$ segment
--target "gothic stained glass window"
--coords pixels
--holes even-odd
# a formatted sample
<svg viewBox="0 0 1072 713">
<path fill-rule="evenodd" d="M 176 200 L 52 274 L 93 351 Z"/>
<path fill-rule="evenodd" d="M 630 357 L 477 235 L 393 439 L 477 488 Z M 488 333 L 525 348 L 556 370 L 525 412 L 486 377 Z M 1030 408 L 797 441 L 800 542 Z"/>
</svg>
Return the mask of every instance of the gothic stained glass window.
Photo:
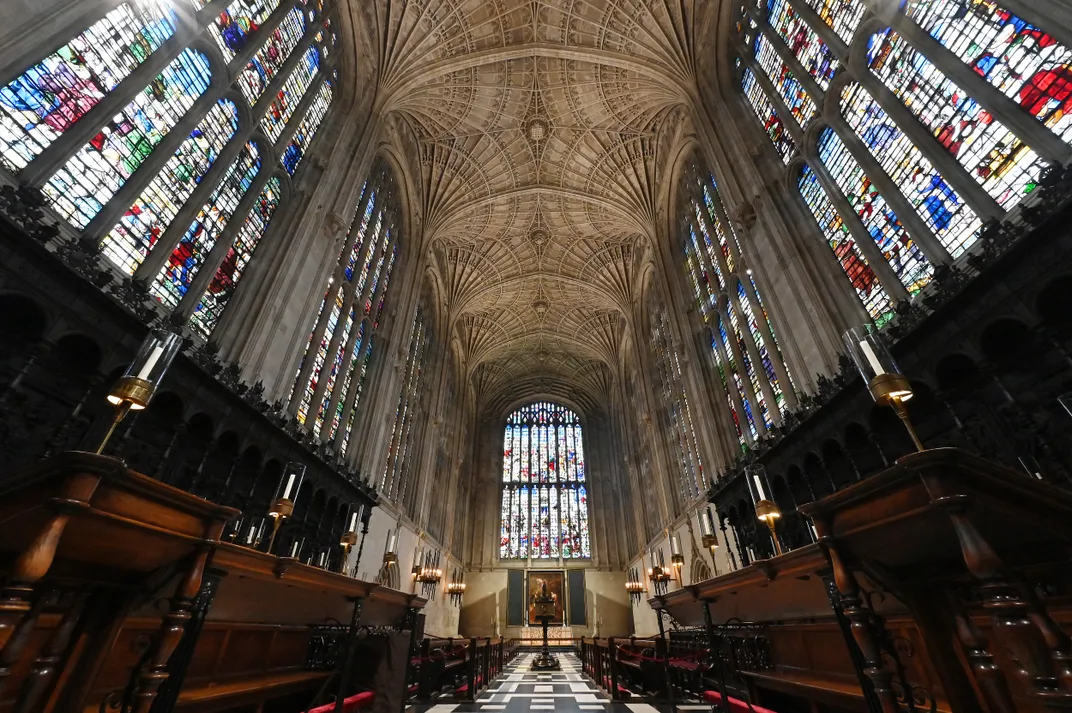
<svg viewBox="0 0 1072 713">
<path fill-rule="evenodd" d="M 762 371 L 769 382 L 775 394 L 779 411 L 785 411 L 786 405 L 781 384 L 776 374 L 771 356 L 754 312 L 746 290 L 742 282 L 738 281 L 738 300 L 749 331 L 760 355 Z"/>
<path fill-rule="evenodd" d="M 237 234 L 222 263 L 213 277 L 190 319 L 190 327 L 202 338 L 207 339 L 216 325 L 267 228 L 281 200 L 281 183 L 279 177 L 273 175 L 267 182 L 255 201 Z"/>
<path fill-rule="evenodd" d="M 788 162 L 797 149 L 793 140 L 751 69 L 745 68 L 742 73 L 742 86 L 750 103 L 763 125 L 764 129 L 784 162 Z"/>
<path fill-rule="evenodd" d="M 834 131 L 829 128 L 823 130 L 819 140 L 818 151 L 820 158 L 892 268 L 908 291 L 914 294 L 928 283 L 934 269 L 904 228 L 900 221 Z"/>
<path fill-rule="evenodd" d="M 821 88 L 827 89 L 839 65 L 839 61 L 828 46 L 797 13 L 787 0 L 767 0 L 767 21 L 786 45 Z"/>
<path fill-rule="evenodd" d="M 316 47 L 309 47 L 302 59 L 288 77 L 268 108 L 260 123 L 261 128 L 269 139 L 274 142 L 278 139 L 297 106 L 319 71 L 320 53 Z"/>
<path fill-rule="evenodd" d="M 748 379 L 754 393 L 763 422 L 769 427 L 773 424 L 768 404 L 760 383 L 760 377 L 751 355 L 748 350 L 744 335 L 735 307 L 731 302 L 727 307 L 727 314 L 732 332 L 732 336 L 738 345 L 740 357 L 743 362 L 743 370 Z"/>
<path fill-rule="evenodd" d="M 390 192 L 369 180 L 363 187 L 352 216 L 347 236 L 340 250 L 336 269 L 330 280 L 328 295 L 322 303 L 301 363 L 298 368 L 291 399 L 296 401 L 296 416 L 300 423 L 307 424 L 312 433 L 334 440 L 340 452 L 345 453 L 356 414 L 374 343 L 374 330 L 378 327 L 379 309 L 372 317 L 372 298 L 378 297 L 380 310 L 384 303 L 398 245 L 391 237 L 394 229 L 390 227 Z M 319 403 L 312 404 L 322 378 L 324 382 Z M 314 345 L 318 329 L 322 329 L 319 343 Z"/>
<path fill-rule="evenodd" d="M 859 0 L 805 0 L 806 4 L 816 12 L 821 20 L 834 29 L 841 39 L 848 43 L 852 40 L 854 33 L 862 18 L 866 8 L 865 4 Z"/>
<path fill-rule="evenodd" d="M 739 394 L 745 414 L 747 426 L 753 439 L 758 438 L 758 434 L 751 400 L 746 391 L 738 366 L 737 361 L 724 320 L 720 316 L 717 323 L 716 339 L 720 339 L 720 344 L 713 345 L 718 354 L 724 353 L 726 358 L 726 370 L 733 389 Z"/>
<path fill-rule="evenodd" d="M 424 319 L 422 310 L 418 307 L 412 322 L 408 356 L 405 366 L 405 377 L 400 388 L 391 440 L 388 449 L 387 461 L 380 486 L 381 492 L 398 502 L 404 498 L 410 482 L 408 463 L 415 422 L 424 416 L 419 400 L 428 387 L 423 383 L 425 372 L 425 363 L 431 338 L 430 330 Z"/>
<path fill-rule="evenodd" d="M 875 158 L 946 249 L 956 258 L 974 241 L 981 222 L 975 214 L 915 145 L 886 114 L 866 90 L 858 83 L 848 83 L 842 91 L 841 112 L 846 121 L 868 148 Z"/>
<path fill-rule="evenodd" d="M 208 113 L 168 160 L 163 168 L 128 209 L 122 219 L 102 241 L 102 252 L 127 274 L 133 274 L 167 228 L 181 207 L 211 167 L 219 153 L 238 129 L 238 114 L 236 106 L 230 100 L 220 100 Z"/>
<path fill-rule="evenodd" d="M 164 0 L 136 0 L 119 6 L 47 57 L 29 68 L 0 90 L 0 160 L 10 170 L 22 169 L 110 92 L 175 32 L 177 15 Z"/>
<path fill-rule="evenodd" d="M 754 50 L 756 59 L 767 75 L 801 128 L 805 127 L 816 112 L 815 103 L 774 48 L 771 42 L 765 34 L 758 34 L 754 43 Z"/>
<path fill-rule="evenodd" d="M 306 25 L 306 15 L 299 5 L 293 8 L 249 61 L 236 81 L 240 89 L 250 105 L 254 105 L 300 41 L 304 33 Z"/>
<path fill-rule="evenodd" d="M 260 156 L 255 144 L 250 142 L 245 145 L 221 182 L 215 189 L 174 250 L 167 263 L 157 276 L 151 288 L 152 295 L 169 307 L 177 307 L 218 239 L 228 224 L 240 201 L 254 180 L 261 166 Z"/>
<path fill-rule="evenodd" d="M 690 501 L 706 489 L 707 485 L 699 452 L 691 410 L 682 376 L 679 356 L 670 338 L 668 318 L 664 309 L 653 321 L 651 332 L 651 344 L 661 384 L 661 394 L 666 417 L 666 422 L 676 448 L 680 468 L 678 475 L 681 496 L 686 501 Z"/>
<path fill-rule="evenodd" d="M 579 417 L 566 407 L 554 403 L 538 402 L 520 408 L 508 417 L 504 433 L 502 507 L 500 559 L 591 558 L 582 430 Z"/>
<path fill-rule="evenodd" d="M 210 32 L 228 63 L 246 47 L 251 37 L 268 18 L 279 4 L 279 0 L 237 0 L 220 13 L 210 27 Z"/>
<path fill-rule="evenodd" d="M 99 133 L 73 155 L 48 181 L 42 188 L 60 214 L 77 227 L 84 228 L 133 173 L 208 88 L 211 76 L 208 59 L 199 52 L 187 48 L 128 105 L 112 117 Z"/>
<path fill-rule="evenodd" d="M 333 92 L 330 82 L 325 81 L 320 87 L 302 121 L 298 126 L 286 147 L 281 153 L 281 163 L 286 171 L 293 175 L 297 169 L 307 148 L 314 137 L 323 119 L 332 100 Z"/>
<path fill-rule="evenodd" d="M 1046 164 L 1029 147 L 895 32 L 886 30 L 871 37 L 868 54 L 869 68 L 887 86 L 987 192 L 1005 209 L 1010 209 L 1034 188 L 1037 177 Z"/>
<path fill-rule="evenodd" d="M 991 84 L 1018 103 L 1029 113 L 1067 141 L 1072 140 L 1072 76 L 1068 69 L 1072 63 L 1072 52 L 1053 37 L 993 2 L 985 0 L 964 0 L 960 2 L 925 2 L 910 0 L 905 7 L 906 14 Z"/>
<path fill-rule="evenodd" d="M 841 217 L 835 209 L 813 170 L 806 165 L 798 182 L 798 187 L 802 197 L 814 216 L 830 247 L 867 311 L 876 322 L 883 323 L 892 316 L 890 300 Z"/>
</svg>

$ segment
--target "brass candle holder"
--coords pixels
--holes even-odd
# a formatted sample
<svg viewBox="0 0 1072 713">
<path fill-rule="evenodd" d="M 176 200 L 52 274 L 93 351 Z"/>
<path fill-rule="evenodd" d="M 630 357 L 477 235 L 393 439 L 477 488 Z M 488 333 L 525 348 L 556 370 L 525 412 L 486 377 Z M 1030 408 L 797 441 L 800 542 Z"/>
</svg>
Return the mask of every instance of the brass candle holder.
<svg viewBox="0 0 1072 713">
<path fill-rule="evenodd" d="M 294 511 L 296 498 L 303 482 L 307 466 L 291 462 L 287 464 L 268 511 L 268 517 L 272 518 L 273 524 L 267 551 L 270 555 L 273 549 L 276 538 L 284 520 L 292 516 Z"/>
<path fill-rule="evenodd" d="M 346 573 L 346 563 L 350 553 L 353 548 L 358 542 L 358 530 L 360 523 L 362 509 L 360 505 L 350 505 L 344 521 L 344 531 L 340 539 L 340 545 L 342 549 L 342 557 L 340 561 L 339 568 L 340 573 Z"/>
<path fill-rule="evenodd" d="M 903 423 L 918 451 L 923 452 L 925 448 L 910 419 L 905 403 L 913 397 L 914 393 L 910 382 L 903 374 L 877 332 L 869 325 L 851 328 L 843 334 L 843 340 L 853 361 L 868 387 L 875 402 L 892 408 Z"/>
<path fill-rule="evenodd" d="M 783 553 L 776 531 L 776 522 L 781 516 L 780 510 L 775 502 L 769 496 L 771 490 L 765 467 L 759 463 L 745 467 L 745 477 L 749 492 L 756 509 L 756 517 L 767 525 L 772 539 L 775 555 L 780 557 Z"/>
<path fill-rule="evenodd" d="M 107 396 L 107 400 L 116 407 L 114 418 L 108 430 L 99 444 L 95 452 L 101 455 L 120 424 L 130 411 L 143 410 L 148 406 L 159 384 L 182 344 L 181 335 L 155 330 L 150 332 L 141 345 L 134 359 L 126 371 L 112 386 Z"/>
</svg>

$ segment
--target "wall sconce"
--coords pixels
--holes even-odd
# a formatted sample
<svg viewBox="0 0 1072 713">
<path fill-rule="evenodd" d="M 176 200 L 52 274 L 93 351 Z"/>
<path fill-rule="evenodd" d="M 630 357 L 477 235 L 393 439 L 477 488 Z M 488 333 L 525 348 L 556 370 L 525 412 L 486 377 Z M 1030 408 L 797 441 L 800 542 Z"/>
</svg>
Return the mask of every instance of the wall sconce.
<svg viewBox="0 0 1072 713">
<path fill-rule="evenodd" d="M 345 574 L 346 566 L 346 561 L 352 548 L 357 544 L 362 509 L 361 505 L 350 504 L 344 518 L 344 530 L 340 539 L 340 544 L 342 548 L 342 556 L 339 566 L 339 572 Z"/>
<path fill-rule="evenodd" d="M 662 548 L 649 550 L 649 558 L 652 564 L 648 571 L 648 575 L 653 585 L 653 589 L 657 597 L 667 593 L 671 575 L 666 567 Z"/>
<path fill-rule="evenodd" d="M 452 581 L 447 584 L 446 591 L 448 592 L 451 602 L 455 606 L 460 606 L 463 597 L 466 589 L 466 585 L 464 581 L 464 571 L 458 568 L 453 571 Z"/>
<path fill-rule="evenodd" d="M 910 420 L 905 403 L 914 396 L 910 383 L 900 370 L 879 334 L 868 325 L 851 328 L 843 334 L 843 340 L 850 355 L 876 403 L 887 405 L 892 407 L 904 424 L 917 450 L 921 452 L 925 449 Z"/>
<path fill-rule="evenodd" d="M 162 379 L 182 344 L 182 337 L 177 334 L 153 329 L 142 343 L 133 361 L 122 376 L 113 384 L 106 399 L 117 408 L 112 424 L 97 448 L 96 453 L 102 453 L 119 424 L 131 410 L 142 410 L 147 407 Z"/>
<path fill-rule="evenodd" d="M 442 571 L 440 567 L 441 553 L 430 549 L 424 551 L 419 565 L 415 566 L 415 571 L 414 575 L 417 581 L 421 583 L 423 596 L 427 599 L 434 600 L 437 587 L 442 578 Z"/>
<path fill-rule="evenodd" d="M 630 597 L 631 603 L 635 606 L 641 602 L 645 590 L 643 582 L 640 577 L 640 571 L 635 567 L 629 569 L 628 577 L 625 586 Z"/>
<path fill-rule="evenodd" d="M 267 515 L 274 520 L 273 527 L 267 551 L 270 555 L 273 548 L 275 539 L 284 520 L 292 515 L 294 510 L 296 497 L 299 492 L 305 476 L 306 466 L 298 463 L 290 462 L 286 466 L 274 496 Z"/>
<path fill-rule="evenodd" d="M 759 464 L 754 464 L 745 467 L 745 479 L 749 488 L 749 492 L 756 509 L 756 517 L 767 525 L 771 535 L 776 556 L 783 554 L 776 531 L 775 521 L 781 517 L 780 509 L 768 496 L 770 492 L 770 487 L 765 467 Z"/>
</svg>

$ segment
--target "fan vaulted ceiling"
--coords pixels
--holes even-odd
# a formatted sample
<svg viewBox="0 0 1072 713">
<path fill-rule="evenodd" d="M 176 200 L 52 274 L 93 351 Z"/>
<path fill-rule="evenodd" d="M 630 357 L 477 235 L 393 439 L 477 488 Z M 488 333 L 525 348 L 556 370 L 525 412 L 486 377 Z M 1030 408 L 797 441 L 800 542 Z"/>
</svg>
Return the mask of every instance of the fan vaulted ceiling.
<svg viewBox="0 0 1072 713">
<path fill-rule="evenodd" d="M 695 88 L 692 39 L 699 13 L 709 11 L 705 0 L 383 0 L 376 2 L 380 92 L 389 127 L 387 138 L 406 159 L 417 186 L 428 261 L 455 343 L 479 399 L 488 408 L 500 408 L 529 395 L 569 397 L 589 410 L 599 410 L 616 367 L 624 326 L 632 312 L 642 261 L 656 233 L 660 190 L 665 188 L 673 148 L 687 131 Z"/>
</svg>

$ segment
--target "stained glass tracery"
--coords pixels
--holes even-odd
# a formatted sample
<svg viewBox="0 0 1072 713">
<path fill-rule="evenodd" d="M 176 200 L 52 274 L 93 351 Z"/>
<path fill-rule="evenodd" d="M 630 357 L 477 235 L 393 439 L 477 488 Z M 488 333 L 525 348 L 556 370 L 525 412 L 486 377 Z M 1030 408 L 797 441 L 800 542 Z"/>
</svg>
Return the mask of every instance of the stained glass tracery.
<svg viewBox="0 0 1072 713">
<path fill-rule="evenodd" d="M 346 238 L 340 250 L 336 267 L 328 286 L 302 360 L 299 365 L 291 398 L 298 421 L 322 438 L 333 439 L 344 453 L 349 442 L 350 428 L 358 411 L 361 392 L 374 344 L 374 338 L 398 248 L 390 222 L 393 208 L 390 198 L 392 193 L 370 180 L 365 184 L 355 207 Z"/>
<path fill-rule="evenodd" d="M 982 221 L 976 211 L 1010 210 L 1034 190 L 1047 161 L 1033 150 L 1044 132 L 1072 144 L 1072 51 L 1047 32 L 991 0 L 905 0 L 877 15 L 891 25 L 860 32 L 868 4 L 851 0 L 766 0 L 761 7 L 743 6 L 738 28 L 752 67 L 760 67 L 771 82 L 759 81 L 746 61 L 739 62 L 742 89 L 775 148 L 788 164 L 792 149 L 784 125 L 808 115 L 809 104 L 798 96 L 799 77 L 788 76 L 801 67 L 825 91 L 837 73 L 850 73 L 835 102 L 809 97 L 823 111 L 839 114 L 826 119 L 831 127 L 817 132 L 817 146 L 801 148 L 809 163 L 793 178 L 858 296 L 875 321 L 886 322 L 892 311 L 887 290 L 900 291 L 879 281 L 893 279 L 885 268 L 875 271 L 857 242 L 857 217 L 905 289 L 912 295 L 928 283 L 933 270 L 904 225 L 890 206 L 907 204 L 919 215 L 907 223 L 923 227 L 954 260 L 963 255 L 976 242 Z M 867 176 L 844 143 L 853 132 L 869 150 L 898 195 L 881 195 L 871 179 L 884 177 Z M 1037 132 L 1009 114 L 1017 108 L 997 101 L 981 82 L 990 84 L 1038 122 Z M 950 52 L 943 52 L 910 31 L 913 23 Z M 996 208 L 965 186 L 969 177 L 996 203 Z M 915 142 L 917 121 L 937 142 Z M 866 60 L 859 65 L 844 65 L 846 47 Z M 857 215 L 841 215 L 841 192 Z M 963 170 L 955 175 L 944 155 L 947 151 Z M 979 79 L 955 65 L 959 60 Z M 891 103 L 899 101 L 908 114 Z M 885 91 L 875 94 L 879 82 Z"/>
<path fill-rule="evenodd" d="M 146 277 L 150 291 L 164 308 L 177 309 L 195 282 L 200 291 L 194 308 L 180 307 L 195 334 L 207 340 L 277 209 L 290 175 L 294 175 L 331 103 L 331 88 L 317 79 L 321 71 L 337 79 L 337 68 L 325 66 L 321 50 L 336 45 L 335 31 L 319 2 L 283 3 L 279 0 L 185 0 L 187 12 L 169 0 L 122 0 L 81 32 L 0 88 L 0 168 L 21 173 L 47 151 L 46 170 L 24 174 L 26 182 L 41 188 L 52 208 L 75 228 L 108 231 L 97 217 L 106 208 L 125 208 L 120 220 L 100 241 L 103 254 L 123 272 L 131 276 L 155 248 L 168 251 L 163 271 Z M 256 127 L 238 119 L 249 114 L 263 120 L 260 127 L 271 141 L 280 138 L 289 123 L 297 123 L 284 146 L 286 171 L 265 178 L 257 145 L 248 142 Z M 218 66 L 196 46 L 173 46 L 179 26 L 189 22 L 190 37 L 207 35 L 229 67 Z M 213 181 L 190 226 L 171 225 L 195 191 L 205 180 Z M 242 147 L 230 165 L 208 172 L 232 138 Z M 242 97 L 227 99 L 227 82 L 213 75 L 226 68 Z M 195 278 L 209 260 L 214 273 L 211 279 Z M 372 268 L 386 270 L 394 263 L 390 257 Z M 269 87 L 276 87 L 271 97 L 262 96 Z M 107 100 L 109 108 L 104 115 L 100 102 Z M 309 108 L 292 117 L 297 106 Z M 78 142 L 69 133 L 76 125 Z M 315 96 L 302 97 L 319 86 Z M 158 241 L 167 232 L 167 246 Z M 174 136 L 180 125 L 185 136 Z"/>
<path fill-rule="evenodd" d="M 0 139 L 2 163 L 12 170 L 20 170 L 97 104 L 165 41 L 174 34 L 178 16 L 162 0 L 136 0 L 119 6 L 43 60 L 33 65 L 0 90 Z"/>
<path fill-rule="evenodd" d="M 508 417 L 504 431 L 502 513 L 501 523 L 500 558 L 571 559 L 591 557 L 582 426 L 578 415 L 562 405 L 538 401 L 521 408 Z"/>
</svg>

